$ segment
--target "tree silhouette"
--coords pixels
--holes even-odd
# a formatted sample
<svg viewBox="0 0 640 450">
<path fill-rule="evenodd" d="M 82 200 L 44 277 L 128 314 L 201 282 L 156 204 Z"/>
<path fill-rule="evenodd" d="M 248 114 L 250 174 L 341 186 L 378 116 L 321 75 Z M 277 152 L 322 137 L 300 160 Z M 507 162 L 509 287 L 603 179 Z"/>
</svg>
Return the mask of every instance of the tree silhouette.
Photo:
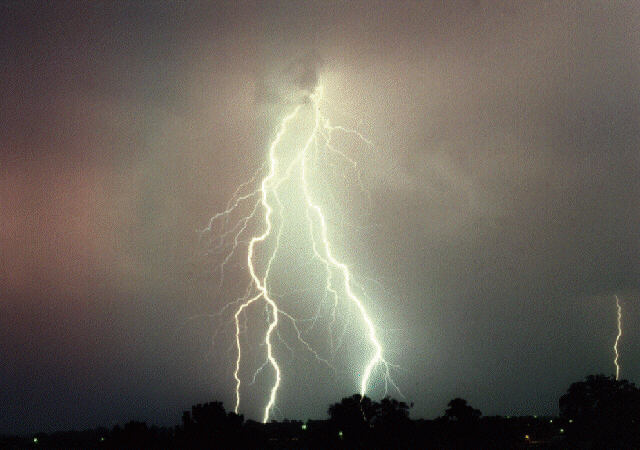
<svg viewBox="0 0 640 450">
<path fill-rule="evenodd" d="M 445 413 L 444 417 L 449 421 L 467 424 L 477 421 L 480 417 L 482 415 L 480 410 L 474 408 L 467 404 L 467 401 L 461 398 L 454 398 L 448 403 L 448 407 Z"/>
<path fill-rule="evenodd" d="M 571 420 L 570 434 L 573 440 L 586 440 L 593 441 L 598 448 L 636 448 L 640 443 L 640 433 L 638 429 L 640 422 L 640 390 L 632 383 L 626 380 L 617 380 L 612 376 L 600 375 L 588 375 L 585 380 L 571 384 L 567 392 L 559 400 L 560 415 L 564 418 Z"/>
<path fill-rule="evenodd" d="M 409 407 L 406 403 L 387 397 L 378 402 L 373 401 L 367 397 L 356 394 L 352 396 L 343 398 L 339 403 L 332 404 L 328 410 L 330 422 L 333 426 L 333 432 L 350 448 L 403 448 L 408 435 L 408 431 L 411 425 L 409 417 Z"/>
<path fill-rule="evenodd" d="M 376 420 L 376 424 L 393 425 L 404 423 L 409 420 L 409 411 L 410 407 L 405 403 L 389 397 L 385 397 L 379 404 L 378 413 Z"/>
<path fill-rule="evenodd" d="M 222 402 L 216 401 L 203 404 L 199 404 L 192 406 L 191 411 L 184 411 L 182 418 L 182 423 L 181 438 L 190 448 L 210 448 L 212 445 L 218 447 L 227 447 L 234 442 L 239 443 L 241 435 L 243 422 L 243 417 L 232 412 L 227 413 L 224 408 Z"/>
<path fill-rule="evenodd" d="M 385 397 L 380 402 L 374 424 L 374 431 L 377 448 L 383 448 L 387 449 L 394 448 L 409 448 L 414 437 L 413 425 L 409 417 L 409 412 L 410 406 L 405 403 L 389 397 Z"/>
<path fill-rule="evenodd" d="M 120 448 L 148 448 L 152 447 L 155 438 L 153 430 L 149 428 L 145 422 L 135 421 L 133 420 L 126 423 L 123 428 L 122 428 L 117 425 L 112 430 L 113 443 Z"/>
<path fill-rule="evenodd" d="M 369 397 L 358 394 L 352 396 L 343 398 L 340 403 L 331 404 L 328 411 L 331 422 L 340 428 L 343 433 L 348 432 L 349 434 L 356 433 L 361 433 L 372 426 L 374 420 L 378 413 L 379 405 L 372 401 Z"/>
</svg>

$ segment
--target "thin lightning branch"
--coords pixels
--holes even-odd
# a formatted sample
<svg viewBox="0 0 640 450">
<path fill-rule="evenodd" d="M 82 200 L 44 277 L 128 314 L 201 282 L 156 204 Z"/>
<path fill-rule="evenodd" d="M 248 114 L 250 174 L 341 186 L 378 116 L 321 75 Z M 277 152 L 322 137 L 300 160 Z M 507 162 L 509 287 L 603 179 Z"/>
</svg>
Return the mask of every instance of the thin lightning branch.
<svg viewBox="0 0 640 450">
<path fill-rule="evenodd" d="M 318 86 L 309 97 L 309 102 L 295 107 L 281 122 L 276 135 L 268 150 L 268 161 L 258 169 L 251 180 L 240 185 L 234 193 L 225 210 L 211 217 L 203 233 L 216 234 L 219 229 L 217 250 L 230 247 L 219 268 L 222 278 L 224 268 L 236 252 L 241 243 L 248 243 L 246 265 L 252 284 L 243 297 L 233 302 L 235 309 L 234 318 L 236 359 L 233 374 L 235 382 L 235 413 L 239 411 L 241 400 L 243 352 L 241 336 L 247 327 L 240 323 L 254 303 L 263 302 L 267 322 L 262 346 L 266 348 L 264 363 L 254 372 L 250 385 L 255 383 L 257 376 L 272 371 L 273 379 L 263 413 L 263 421 L 267 422 L 276 407 L 277 396 L 282 380 L 273 340 L 274 331 L 278 341 L 292 352 L 293 348 L 285 342 L 279 328 L 280 318 L 288 319 L 292 325 L 297 342 L 319 362 L 336 372 L 329 359 L 313 348 L 307 337 L 328 307 L 329 331 L 326 335 L 329 342 L 331 359 L 341 344 L 346 326 L 340 336 L 336 335 L 337 312 L 343 299 L 354 306 L 365 330 L 365 337 L 371 352 L 360 375 L 359 390 L 362 397 L 367 393 L 373 375 L 378 367 L 382 370 L 385 392 L 390 384 L 400 392 L 390 375 L 390 367 L 397 367 L 384 360 L 382 345 L 377 336 L 376 328 L 368 313 L 363 300 L 370 301 L 363 289 L 356 284 L 348 266 L 335 256 L 330 240 L 326 216 L 314 195 L 310 178 L 311 166 L 318 167 L 318 157 L 333 155 L 346 162 L 357 175 L 360 184 L 360 174 L 356 161 L 332 143 L 332 133 L 339 132 L 372 147 L 371 142 L 358 131 L 339 126 L 333 126 L 321 113 L 322 87 Z M 323 266 L 325 292 L 312 318 L 298 318 L 277 304 L 282 295 L 272 290 L 273 281 L 270 275 L 282 241 L 286 238 L 285 227 L 292 212 L 284 200 L 280 188 L 286 183 L 291 184 L 302 199 L 312 254 L 309 261 Z M 313 126 L 308 129 L 300 149 L 285 142 L 285 136 L 295 136 L 303 127 L 305 117 L 313 117 Z M 248 201 L 251 206 L 249 212 L 228 229 L 230 217 Z M 247 237 L 253 224 L 258 220 L 262 222 L 263 232 Z M 265 170 L 266 165 L 269 171 L 261 180 L 258 188 L 251 192 L 245 192 Z M 292 290 L 285 293 L 289 296 L 301 294 L 302 290 Z M 289 156 L 285 162 L 279 154 L 286 151 Z M 339 343 L 337 348 L 333 345 L 337 336 Z M 362 298 L 354 290 L 362 291 Z"/>
<path fill-rule="evenodd" d="M 615 356 L 614 360 L 614 364 L 616 368 L 616 380 L 620 379 L 619 378 L 620 372 L 620 366 L 618 361 L 619 357 L 618 345 L 620 337 L 622 336 L 622 311 L 619 299 L 617 295 L 615 295 L 617 311 L 617 326 L 618 334 L 617 334 L 613 348 Z"/>
</svg>

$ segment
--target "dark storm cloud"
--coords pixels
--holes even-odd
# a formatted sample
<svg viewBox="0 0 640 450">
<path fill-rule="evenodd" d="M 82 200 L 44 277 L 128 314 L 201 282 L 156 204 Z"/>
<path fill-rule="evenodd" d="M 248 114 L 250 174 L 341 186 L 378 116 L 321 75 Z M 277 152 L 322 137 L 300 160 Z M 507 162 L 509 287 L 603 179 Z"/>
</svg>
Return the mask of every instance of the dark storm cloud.
<svg viewBox="0 0 640 450">
<path fill-rule="evenodd" d="M 354 151 L 372 200 L 368 217 L 347 216 L 353 227 L 339 242 L 358 275 L 379 278 L 384 284 L 371 308 L 381 326 L 390 359 L 403 367 L 397 378 L 408 398 L 416 403 L 414 417 L 439 415 L 450 398 L 463 395 L 486 413 L 550 413 L 566 385 L 590 372 L 611 370 L 610 347 L 614 333 L 612 294 L 621 293 L 629 326 L 622 348 L 623 375 L 634 380 L 640 375 L 633 363 L 640 354 L 637 321 L 640 271 L 637 226 L 640 219 L 640 51 L 640 10 L 632 3 L 401 2 L 212 4 L 142 3 L 4 2 L 0 7 L 0 89 L 3 100 L 0 124 L 1 265 L 0 270 L 0 377 L 6 387 L 1 395 L 0 432 L 90 426 L 138 417 L 175 422 L 182 408 L 213 395 L 230 403 L 227 341 L 211 349 L 211 321 L 205 317 L 234 295 L 218 291 L 196 231 L 204 227 L 210 214 L 223 208 L 237 184 L 250 178 L 260 164 L 277 120 L 290 104 L 303 101 L 320 79 L 325 85 L 328 112 L 365 133 L 376 145 L 367 153 Z M 315 391 L 310 406 L 290 406 L 289 415 L 321 416 L 336 390 Z M 131 403 L 146 404 L 132 412 Z"/>
</svg>

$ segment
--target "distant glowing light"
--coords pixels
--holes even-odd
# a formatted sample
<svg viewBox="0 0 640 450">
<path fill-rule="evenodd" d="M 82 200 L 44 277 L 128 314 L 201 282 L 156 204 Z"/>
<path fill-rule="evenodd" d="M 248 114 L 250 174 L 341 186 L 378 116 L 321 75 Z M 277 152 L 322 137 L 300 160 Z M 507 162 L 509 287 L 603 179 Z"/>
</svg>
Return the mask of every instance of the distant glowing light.
<svg viewBox="0 0 640 450">
<path fill-rule="evenodd" d="M 36 437 L 33 438 L 33 443 L 36 444 L 39 442 L 39 439 Z"/>
<path fill-rule="evenodd" d="M 307 430 L 307 426 L 306 424 L 302 424 L 301 428 L 303 429 L 301 430 Z"/>
</svg>

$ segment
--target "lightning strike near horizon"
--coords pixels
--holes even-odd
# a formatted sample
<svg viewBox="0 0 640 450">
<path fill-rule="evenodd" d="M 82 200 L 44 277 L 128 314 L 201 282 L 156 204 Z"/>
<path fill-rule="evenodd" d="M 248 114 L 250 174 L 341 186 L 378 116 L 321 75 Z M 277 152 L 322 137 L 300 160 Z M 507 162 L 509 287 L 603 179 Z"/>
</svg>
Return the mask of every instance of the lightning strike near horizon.
<svg viewBox="0 0 640 450">
<path fill-rule="evenodd" d="M 333 363 L 339 355 L 350 325 L 360 334 L 360 340 L 368 349 L 357 384 L 362 397 L 367 393 L 375 373 L 380 373 L 386 395 L 389 385 L 400 391 L 390 375 L 391 364 L 385 360 L 383 347 L 364 301 L 369 299 L 362 287 L 354 281 L 351 269 L 336 254 L 330 238 L 330 222 L 321 199 L 333 196 L 325 190 L 330 176 L 322 170 L 341 161 L 354 172 L 359 184 L 361 180 L 357 162 L 335 143 L 335 135 L 340 134 L 342 138 L 355 140 L 362 146 L 372 145 L 359 131 L 340 126 L 333 126 L 321 112 L 323 89 L 320 84 L 303 102 L 294 107 L 281 121 L 267 152 L 267 161 L 249 181 L 239 186 L 224 210 L 211 218 L 205 231 L 213 236 L 217 249 L 227 249 L 219 268 L 221 284 L 224 280 L 224 270 L 242 246 L 246 245 L 246 267 L 249 277 L 249 284 L 244 296 L 226 305 L 224 309 L 235 308 L 233 316 L 234 344 L 236 356 L 233 374 L 235 385 L 235 413 L 240 410 L 246 347 L 242 337 L 261 326 L 246 319 L 249 308 L 261 312 L 264 318 L 260 347 L 264 348 L 264 360 L 254 372 L 250 385 L 255 384 L 257 376 L 272 376 L 261 420 L 267 423 L 276 405 L 283 372 L 277 356 L 280 343 L 292 354 L 297 344 L 320 364 L 337 373 Z M 314 328 L 324 321 L 329 329 L 325 335 L 330 351 L 323 355 L 311 342 Z M 285 322 L 294 343 L 288 343 L 281 330 Z M 301 305 L 313 309 L 312 313 L 299 318 Z M 301 279 L 307 284 L 295 290 L 293 277 Z M 304 304 L 316 291 L 321 291 L 309 305 Z M 350 324 L 352 317 L 358 318 L 356 327 Z M 310 277 L 303 272 L 303 268 L 309 268 Z M 252 234 L 252 227 L 262 230 Z M 300 271 L 299 277 L 288 273 Z M 320 178 L 320 186 L 313 182 Z M 354 365 L 354 358 L 346 357 Z M 266 171 L 258 183 L 260 174 Z"/>
<path fill-rule="evenodd" d="M 617 328 L 618 334 L 617 334 L 613 348 L 615 356 L 614 360 L 614 364 L 616 368 L 616 380 L 620 379 L 619 378 L 620 372 L 620 366 L 618 361 L 619 357 L 618 345 L 620 337 L 622 336 L 622 311 L 618 296 L 615 295 L 617 311 Z"/>
</svg>

